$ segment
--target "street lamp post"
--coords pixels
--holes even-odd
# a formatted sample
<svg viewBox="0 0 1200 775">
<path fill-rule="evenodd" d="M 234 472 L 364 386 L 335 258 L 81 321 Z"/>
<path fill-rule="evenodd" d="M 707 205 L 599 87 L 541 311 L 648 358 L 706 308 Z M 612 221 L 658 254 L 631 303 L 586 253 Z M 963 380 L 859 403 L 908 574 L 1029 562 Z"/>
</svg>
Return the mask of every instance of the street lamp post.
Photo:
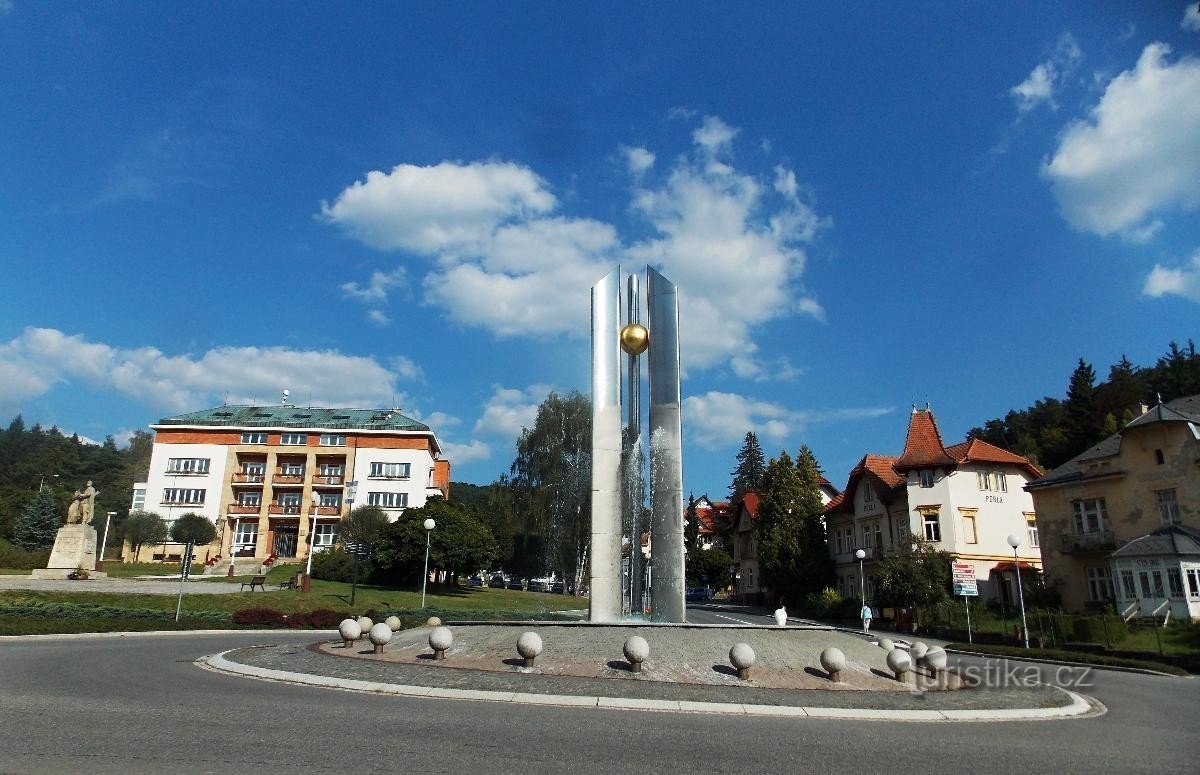
<svg viewBox="0 0 1200 775">
<path fill-rule="evenodd" d="M 865 608 L 866 602 L 863 564 L 866 554 L 864 549 L 859 549 L 854 553 L 859 562 L 860 568 L 860 592 L 862 600 L 862 604 Z"/>
<path fill-rule="evenodd" d="M 315 530 L 316 518 L 320 502 L 320 494 L 313 490 L 311 494 L 310 529 L 307 536 L 308 552 L 303 590 L 308 592 L 311 576 L 312 558 L 315 545 Z"/>
<path fill-rule="evenodd" d="M 108 511 L 106 514 L 105 528 L 104 529 L 100 547 L 100 555 L 97 564 L 97 570 L 103 571 L 103 565 L 108 531 L 112 516 L 114 516 L 118 513 L 114 511 Z"/>
<path fill-rule="evenodd" d="M 1018 589 L 1020 606 L 1023 638 L 1025 648 L 1029 649 L 1029 639 L 1023 597 L 1023 589 L 1021 581 L 1019 561 L 1017 551 L 1018 548 L 1021 544 L 1021 540 L 1017 535 L 1013 534 L 1008 536 L 1007 540 L 1008 544 L 1012 547 L 1014 555 L 1014 562 L 1016 577 L 1016 584 Z"/>
<path fill-rule="evenodd" d="M 45 474 L 42 474 L 40 479 L 39 488 L 39 492 L 43 490 L 46 476 Z M 52 474 L 51 477 L 54 478 L 59 478 L 59 474 Z"/>
<path fill-rule="evenodd" d="M 426 518 L 423 523 L 423 526 L 427 534 L 427 543 L 425 557 L 424 575 L 422 585 L 422 608 L 425 608 L 426 594 L 426 589 L 428 578 L 428 567 L 430 550 L 431 534 L 436 525 L 435 521 L 431 518 Z"/>
</svg>

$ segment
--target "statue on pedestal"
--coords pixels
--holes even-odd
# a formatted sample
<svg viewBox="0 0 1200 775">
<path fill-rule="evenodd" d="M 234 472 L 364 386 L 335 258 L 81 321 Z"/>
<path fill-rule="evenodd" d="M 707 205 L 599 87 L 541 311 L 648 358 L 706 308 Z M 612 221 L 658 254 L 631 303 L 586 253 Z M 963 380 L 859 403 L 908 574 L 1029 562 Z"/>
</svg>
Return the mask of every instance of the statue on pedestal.
<svg viewBox="0 0 1200 775">
<path fill-rule="evenodd" d="M 66 524 L 72 524 L 91 525 L 95 512 L 95 500 L 98 492 L 93 486 L 93 482 L 89 480 L 83 492 L 76 490 L 71 504 L 68 509 Z"/>
</svg>

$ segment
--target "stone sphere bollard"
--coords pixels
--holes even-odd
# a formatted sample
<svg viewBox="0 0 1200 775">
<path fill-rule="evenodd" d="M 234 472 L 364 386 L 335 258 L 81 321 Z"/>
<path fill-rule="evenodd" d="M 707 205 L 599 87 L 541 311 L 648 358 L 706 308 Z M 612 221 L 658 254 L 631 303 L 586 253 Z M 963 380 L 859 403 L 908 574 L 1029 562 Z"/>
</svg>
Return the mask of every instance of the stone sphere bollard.
<svg viewBox="0 0 1200 775">
<path fill-rule="evenodd" d="M 392 638 L 393 631 L 389 625 L 385 623 L 378 623 L 373 625 L 368 634 L 369 639 L 373 645 L 375 654 L 382 654 L 384 651 L 384 647 Z"/>
<path fill-rule="evenodd" d="M 385 622 L 390 629 L 394 632 L 399 631 L 402 626 L 401 619 L 394 615 L 386 617 Z"/>
<path fill-rule="evenodd" d="M 517 644 L 517 650 L 519 654 L 524 660 L 524 667 L 528 668 L 533 667 L 536 657 L 540 655 L 543 649 L 543 642 L 540 636 L 535 632 L 530 631 L 522 634 L 519 638 Z"/>
<path fill-rule="evenodd" d="M 343 640 L 345 648 L 351 648 L 355 642 L 361 637 L 362 633 L 361 628 L 356 620 L 351 618 L 347 618 L 342 621 L 339 626 L 339 633 Z"/>
<path fill-rule="evenodd" d="M 906 682 L 906 677 L 911 669 L 911 659 L 907 653 L 898 649 L 894 649 L 888 653 L 886 660 L 888 666 L 893 672 L 897 681 Z"/>
<path fill-rule="evenodd" d="M 923 655 L 922 664 L 935 675 L 945 671 L 947 666 L 947 654 L 942 648 L 934 648 L 929 650 Z"/>
<path fill-rule="evenodd" d="M 364 615 L 359 617 L 357 621 L 363 633 L 369 633 L 370 629 L 375 625 L 372 619 Z"/>
<path fill-rule="evenodd" d="M 440 660 L 445 660 L 445 653 L 451 646 L 453 642 L 453 636 L 451 631 L 448 627 L 438 626 L 429 633 L 428 642 L 435 654 L 435 659 Z"/>
<path fill-rule="evenodd" d="M 886 652 L 890 652 L 895 649 L 895 645 L 891 639 L 887 638 L 881 638 L 878 642 L 879 647 Z"/>
<path fill-rule="evenodd" d="M 738 678 L 746 681 L 749 677 L 749 669 L 754 665 L 756 658 L 755 653 L 750 645 L 744 642 L 735 644 L 730 650 L 729 655 L 730 662 L 737 671 Z"/>
<path fill-rule="evenodd" d="M 842 673 L 847 667 L 847 660 L 844 654 L 840 649 L 834 647 L 830 647 L 823 650 L 820 655 L 820 661 L 823 668 L 829 675 L 831 680 L 835 682 L 842 682 Z"/>
<path fill-rule="evenodd" d="M 928 644 L 918 641 L 912 644 L 909 650 L 910 656 L 919 663 L 921 660 L 929 650 Z"/>
<path fill-rule="evenodd" d="M 426 622 L 426 626 L 433 627 L 438 627 L 442 625 L 442 621 L 439 617 L 435 616 L 430 616 Z"/>
<path fill-rule="evenodd" d="M 648 659 L 649 653 L 649 646 L 646 640 L 640 636 L 634 635 L 628 637 L 624 643 L 623 648 L 623 653 L 631 667 L 631 671 L 637 673 L 642 671 L 642 663 Z"/>
</svg>

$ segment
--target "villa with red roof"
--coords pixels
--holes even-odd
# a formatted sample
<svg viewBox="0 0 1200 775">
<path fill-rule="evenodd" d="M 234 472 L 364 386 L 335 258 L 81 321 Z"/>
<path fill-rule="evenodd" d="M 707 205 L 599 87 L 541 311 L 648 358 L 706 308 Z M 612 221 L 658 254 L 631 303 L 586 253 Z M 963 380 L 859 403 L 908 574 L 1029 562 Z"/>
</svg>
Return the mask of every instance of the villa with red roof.
<svg viewBox="0 0 1200 775">
<path fill-rule="evenodd" d="M 1022 569 L 1041 569 L 1041 556 L 1033 499 L 1023 488 L 1043 473 L 1026 458 L 975 438 L 949 446 L 944 445 L 932 410 L 913 408 L 903 452 L 898 456 L 866 454 L 850 473 L 845 490 L 826 507 L 829 552 L 834 560 L 838 591 L 845 597 L 860 597 L 860 565 L 855 553 L 860 549 L 866 553 L 862 567 L 868 603 L 875 595 L 875 567 L 882 556 L 916 537 L 974 567 L 980 596 L 1009 602 L 1016 599 L 1014 554 L 1007 537 L 1015 534 L 1021 541 L 1016 553 Z"/>
</svg>

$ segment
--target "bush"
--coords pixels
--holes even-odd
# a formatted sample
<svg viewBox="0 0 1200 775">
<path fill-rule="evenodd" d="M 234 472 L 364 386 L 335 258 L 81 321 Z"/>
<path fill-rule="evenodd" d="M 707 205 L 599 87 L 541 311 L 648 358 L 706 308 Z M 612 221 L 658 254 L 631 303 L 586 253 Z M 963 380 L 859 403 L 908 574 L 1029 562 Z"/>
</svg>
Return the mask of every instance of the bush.
<svg viewBox="0 0 1200 775">
<path fill-rule="evenodd" d="M 822 618 L 828 616 L 830 611 L 842 601 L 841 595 L 833 588 L 827 587 L 819 592 L 809 593 L 806 599 L 806 612 L 813 617 Z"/>
<path fill-rule="evenodd" d="M 0 538 L 0 567 L 13 569 L 30 570 L 38 568 L 45 568 L 49 558 L 50 550 L 26 550 Z"/>
<path fill-rule="evenodd" d="M 312 566 L 312 577 L 316 579 L 346 583 L 351 583 L 353 576 L 354 558 L 341 547 L 337 547 L 314 555 Z M 371 560 L 358 560 L 358 579 L 360 583 L 366 581 L 372 574 L 374 569 Z"/>
<path fill-rule="evenodd" d="M 253 607 L 249 608 L 239 609 L 232 614 L 232 620 L 235 624 L 248 625 L 282 626 L 288 624 L 285 615 L 278 609 Z"/>
<path fill-rule="evenodd" d="M 350 616 L 348 613 L 336 611 L 331 609 L 315 609 L 306 613 L 307 625 L 319 629 L 335 628 L 339 625 L 341 621 Z"/>
</svg>

